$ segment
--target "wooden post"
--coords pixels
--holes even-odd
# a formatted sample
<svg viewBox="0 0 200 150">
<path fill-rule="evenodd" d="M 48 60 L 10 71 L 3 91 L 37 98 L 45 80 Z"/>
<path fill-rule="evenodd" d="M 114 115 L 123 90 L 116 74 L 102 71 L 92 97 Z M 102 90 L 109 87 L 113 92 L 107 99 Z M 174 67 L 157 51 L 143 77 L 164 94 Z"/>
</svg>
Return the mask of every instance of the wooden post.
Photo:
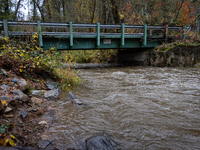
<svg viewBox="0 0 200 150">
<path fill-rule="evenodd" d="M 5 35 L 3 36 L 8 37 L 9 36 L 8 31 L 8 24 L 6 19 L 3 19 L 4 32 Z"/>
<path fill-rule="evenodd" d="M 165 43 L 169 42 L 168 41 L 168 25 L 166 25 L 165 28 L 164 39 L 165 37 Z"/>
<path fill-rule="evenodd" d="M 97 47 L 101 46 L 100 45 L 100 23 L 97 23 Z"/>
<path fill-rule="evenodd" d="M 73 45 L 73 26 L 71 20 L 69 25 L 70 31 L 70 47 L 74 46 Z"/>
<path fill-rule="evenodd" d="M 121 28 L 121 46 L 124 46 L 125 42 L 125 33 L 124 28 L 125 30 L 125 25 L 126 24 L 122 23 Z"/>
<path fill-rule="evenodd" d="M 37 22 L 38 27 L 39 41 L 40 47 L 43 47 L 43 42 L 41 29 L 41 25 L 39 19 Z"/>
</svg>

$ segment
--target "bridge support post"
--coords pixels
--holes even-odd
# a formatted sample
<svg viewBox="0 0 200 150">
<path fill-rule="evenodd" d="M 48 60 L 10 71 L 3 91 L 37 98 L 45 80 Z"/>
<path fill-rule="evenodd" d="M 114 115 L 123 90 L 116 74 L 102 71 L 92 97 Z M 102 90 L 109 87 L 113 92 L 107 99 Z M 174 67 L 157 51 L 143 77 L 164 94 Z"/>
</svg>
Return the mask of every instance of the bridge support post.
<svg viewBox="0 0 200 150">
<path fill-rule="evenodd" d="M 97 47 L 101 46 L 100 45 L 100 23 L 97 23 Z"/>
<path fill-rule="evenodd" d="M 125 25 L 126 24 L 122 23 L 121 28 L 121 46 L 124 46 L 125 42 L 125 34 L 124 36 L 125 33 L 124 28 L 125 30 Z"/>
<path fill-rule="evenodd" d="M 71 21 L 69 25 L 70 31 L 70 47 L 74 46 L 73 45 L 73 26 Z"/>
<path fill-rule="evenodd" d="M 6 19 L 3 19 L 3 24 L 5 37 L 8 37 L 9 36 L 8 31 L 8 24 Z"/>
<path fill-rule="evenodd" d="M 40 47 L 43 47 L 43 42 L 41 29 L 41 25 L 39 19 L 37 22 L 38 27 L 39 41 Z"/>
<path fill-rule="evenodd" d="M 186 26 L 184 26 L 183 29 L 183 38 L 185 41 L 186 37 Z"/>
<path fill-rule="evenodd" d="M 145 24 L 144 27 L 144 31 L 143 35 L 144 33 L 143 38 L 143 45 L 145 45 L 146 47 L 147 43 L 147 24 Z"/>
</svg>

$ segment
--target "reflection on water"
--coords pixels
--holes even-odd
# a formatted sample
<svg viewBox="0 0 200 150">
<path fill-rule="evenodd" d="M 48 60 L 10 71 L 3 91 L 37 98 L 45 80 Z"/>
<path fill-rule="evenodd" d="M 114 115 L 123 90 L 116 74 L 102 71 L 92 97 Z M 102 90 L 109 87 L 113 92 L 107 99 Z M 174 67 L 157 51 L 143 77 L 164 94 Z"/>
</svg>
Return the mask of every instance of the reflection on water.
<svg viewBox="0 0 200 150">
<path fill-rule="evenodd" d="M 120 67 L 122 68 L 91 69 L 79 71 L 79 75 L 84 79 L 84 83 L 75 89 L 73 93 L 83 100 L 86 105 L 82 107 L 75 106 L 65 98 L 67 93 L 63 92 L 60 99 L 58 102 L 58 113 L 56 122 L 48 132 L 52 139 L 57 139 L 56 145 L 60 149 L 66 149 L 66 145 L 73 143 L 78 139 L 83 139 L 100 132 L 105 131 L 114 136 L 121 144 L 121 149 L 146 149 L 150 150 L 159 149 L 184 149 L 189 150 L 200 149 L 200 70 L 193 68 L 164 68 L 142 67 Z"/>
</svg>

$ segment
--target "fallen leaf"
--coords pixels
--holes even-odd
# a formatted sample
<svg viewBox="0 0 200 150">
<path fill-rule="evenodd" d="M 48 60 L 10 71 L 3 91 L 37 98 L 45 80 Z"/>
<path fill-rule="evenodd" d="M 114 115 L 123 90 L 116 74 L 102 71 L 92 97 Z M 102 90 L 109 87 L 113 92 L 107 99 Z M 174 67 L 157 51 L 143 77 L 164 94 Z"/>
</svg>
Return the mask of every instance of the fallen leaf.
<svg viewBox="0 0 200 150">
<path fill-rule="evenodd" d="M 17 138 L 13 135 L 10 134 L 10 137 L 13 139 L 17 140 Z"/>
<path fill-rule="evenodd" d="M 13 140 L 9 140 L 9 144 L 13 147 L 16 146 L 16 145 Z"/>
<path fill-rule="evenodd" d="M 4 139 L 0 139 L 0 145 L 2 145 L 6 142 L 5 141 Z"/>
</svg>

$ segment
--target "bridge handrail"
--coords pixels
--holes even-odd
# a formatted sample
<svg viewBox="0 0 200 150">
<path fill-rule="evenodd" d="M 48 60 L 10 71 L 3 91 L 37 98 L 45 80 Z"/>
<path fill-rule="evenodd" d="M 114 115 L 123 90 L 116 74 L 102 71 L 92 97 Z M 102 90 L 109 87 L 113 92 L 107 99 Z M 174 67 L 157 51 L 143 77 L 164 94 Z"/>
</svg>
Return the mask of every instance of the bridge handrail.
<svg viewBox="0 0 200 150">
<path fill-rule="evenodd" d="M 68 23 L 54 23 L 42 22 L 40 23 L 41 27 L 47 27 L 64 28 L 69 28 L 70 24 Z M 36 22 L 29 22 L 25 21 L 23 22 L 7 21 L 8 26 L 29 26 L 38 27 L 38 23 Z M 97 28 L 97 24 L 83 24 L 73 23 L 73 28 Z M 110 24 L 105 25 L 101 24 L 100 27 L 102 29 L 107 29 L 105 28 L 114 29 L 121 29 L 121 25 L 120 24 L 114 25 L 108 25 Z M 124 28 L 129 29 L 144 29 L 144 26 L 142 25 L 125 25 Z M 165 26 L 147 26 L 147 29 L 157 30 L 161 30 L 165 29 Z M 170 30 L 182 30 L 183 28 L 184 27 L 180 27 L 174 26 L 176 27 L 170 26 L 167 28 Z M 3 21 L 0 21 L 0 26 L 3 26 Z"/>
</svg>

